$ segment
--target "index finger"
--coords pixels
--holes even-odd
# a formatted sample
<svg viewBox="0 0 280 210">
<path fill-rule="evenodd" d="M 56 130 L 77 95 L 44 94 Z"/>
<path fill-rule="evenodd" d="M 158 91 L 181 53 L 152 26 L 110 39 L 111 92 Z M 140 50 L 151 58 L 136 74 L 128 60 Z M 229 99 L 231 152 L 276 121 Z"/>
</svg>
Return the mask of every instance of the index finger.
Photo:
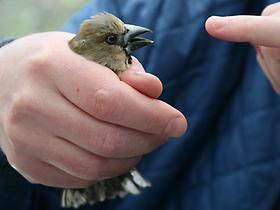
<svg viewBox="0 0 280 210">
<path fill-rule="evenodd" d="M 271 47 L 280 47 L 280 40 L 279 36 L 280 32 L 280 18 L 275 16 L 260 16 L 238 15 L 240 16 L 235 16 L 221 17 L 213 16 L 208 19 L 205 24 L 206 29 L 210 35 L 223 40 L 237 42 L 249 42 L 255 45 Z"/>
</svg>

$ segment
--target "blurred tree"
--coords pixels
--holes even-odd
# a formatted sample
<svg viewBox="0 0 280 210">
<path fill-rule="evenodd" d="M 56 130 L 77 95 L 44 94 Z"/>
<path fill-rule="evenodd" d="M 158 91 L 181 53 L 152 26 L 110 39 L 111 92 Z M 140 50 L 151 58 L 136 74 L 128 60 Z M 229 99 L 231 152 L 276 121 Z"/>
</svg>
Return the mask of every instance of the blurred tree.
<svg viewBox="0 0 280 210">
<path fill-rule="evenodd" d="M 87 2 L 87 0 L 50 0 L 46 1 L 42 0 L 0 0 L 0 24 L 1 28 L 0 32 L 0 36 L 22 36 L 27 34 L 45 31 L 49 31 L 58 30 L 66 20 L 70 17 L 72 13 Z"/>
</svg>

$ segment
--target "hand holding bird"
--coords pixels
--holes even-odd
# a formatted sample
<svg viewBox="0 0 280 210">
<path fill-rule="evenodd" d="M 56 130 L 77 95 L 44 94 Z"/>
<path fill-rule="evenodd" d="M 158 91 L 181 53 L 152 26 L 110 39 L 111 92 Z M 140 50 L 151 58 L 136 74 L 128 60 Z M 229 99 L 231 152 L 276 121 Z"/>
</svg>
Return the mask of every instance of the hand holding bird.
<svg viewBox="0 0 280 210">
<path fill-rule="evenodd" d="M 154 42 L 139 36 L 140 35 L 147 32 L 151 32 L 149 29 L 133 25 L 124 24 L 120 19 L 108 13 L 102 13 L 86 20 L 81 24 L 80 32 L 69 42 L 70 49 L 89 60 L 94 61 L 109 68 L 118 75 L 121 72 L 127 70 L 132 63 L 131 52 Z M 130 193 L 136 195 L 140 193 L 140 188 L 150 187 L 151 186 L 150 182 L 143 177 L 136 169 L 132 169 L 127 173 L 120 176 L 102 180 L 95 183 L 91 186 L 85 189 L 64 189 L 62 196 L 62 207 L 67 207 L 78 208 L 82 205 L 89 203 L 90 204 L 107 200 L 108 199 L 121 198 Z"/>
<path fill-rule="evenodd" d="M 140 64 L 133 60 L 130 69 L 120 74 L 122 79 L 128 83 L 120 81 L 119 77 L 109 69 L 95 62 L 89 61 L 71 50 L 68 45 L 68 41 L 75 35 L 61 32 L 48 32 L 35 34 L 21 38 L 5 46 L 0 49 L 0 81 L 1 85 L 0 94 L 0 145 L 10 164 L 23 176 L 32 183 L 38 183 L 48 186 L 64 188 L 85 188 L 103 179 L 121 175 L 133 168 L 142 156 L 152 151 L 170 138 L 182 135 L 186 128 L 186 121 L 184 117 L 179 111 L 159 100 L 152 97 L 160 94 L 161 86 L 159 80 L 152 76 L 143 72 Z M 133 73 L 135 68 L 143 73 Z M 154 91 L 150 89 L 156 87 Z"/>
</svg>

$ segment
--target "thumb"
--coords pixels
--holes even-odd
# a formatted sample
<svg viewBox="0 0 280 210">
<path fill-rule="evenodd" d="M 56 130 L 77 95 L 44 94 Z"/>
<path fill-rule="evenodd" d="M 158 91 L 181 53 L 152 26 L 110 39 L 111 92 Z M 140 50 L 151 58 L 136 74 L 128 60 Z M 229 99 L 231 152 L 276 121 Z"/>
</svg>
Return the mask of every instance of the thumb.
<svg viewBox="0 0 280 210">
<path fill-rule="evenodd" d="M 152 98 L 157 98 L 161 95 L 163 87 L 161 82 L 158 77 L 148 73 L 146 73 L 141 64 L 136 58 L 133 58 L 132 64 L 130 68 L 119 75 L 120 79 L 143 94 L 148 96 Z"/>
</svg>

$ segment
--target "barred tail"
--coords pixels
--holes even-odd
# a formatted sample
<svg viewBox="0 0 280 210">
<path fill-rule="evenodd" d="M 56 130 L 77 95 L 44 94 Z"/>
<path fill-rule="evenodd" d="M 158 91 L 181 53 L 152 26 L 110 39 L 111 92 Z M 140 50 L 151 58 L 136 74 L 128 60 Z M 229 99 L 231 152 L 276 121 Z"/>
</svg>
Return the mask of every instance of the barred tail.
<svg viewBox="0 0 280 210">
<path fill-rule="evenodd" d="M 61 206 L 65 208 L 78 208 L 83 205 L 89 204 L 92 205 L 98 202 L 101 202 L 109 199 L 122 198 L 128 194 L 139 195 L 141 188 L 151 187 L 151 183 L 147 180 L 135 169 L 133 169 L 126 174 L 120 176 L 97 182 L 91 186 L 87 188 L 83 189 L 64 189 L 62 193 Z"/>
</svg>

